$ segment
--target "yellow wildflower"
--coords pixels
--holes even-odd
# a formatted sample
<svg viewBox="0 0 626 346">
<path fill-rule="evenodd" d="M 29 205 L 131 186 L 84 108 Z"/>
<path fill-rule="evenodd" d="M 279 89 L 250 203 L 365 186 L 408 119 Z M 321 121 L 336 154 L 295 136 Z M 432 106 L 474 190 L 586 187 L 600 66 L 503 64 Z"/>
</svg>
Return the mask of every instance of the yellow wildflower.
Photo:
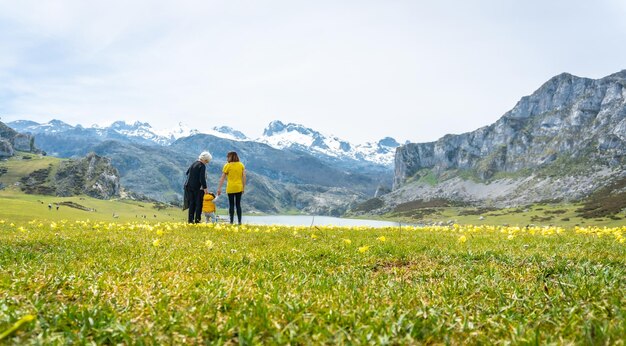
<svg viewBox="0 0 626 346">
<path fill-rule="evenodd" d="M 467 241 L 467 237 L 465 235 L 461 235 L 458 239 L 458 242 L 461 243 L 465 243 Z"/>
<path fill-rule="evenodd" d="M 344 237 L 343 242 L 348 245 L 352 244 L 351 243 L 351 240 L 349 239 L 345 239 Z"/>
<path fill-rule="evenodd" d="M 380 236 L 382 237 L 379 237 L 376 239 L 382 242 L 385 242 L 386 241 L 386 237 L 384 236 Z"/>
<path fill-rule="evenodd" d="M 364 253 L 369 250 L 369 246 L 363 246 L 358 248 L 358 252 L 363 253 Z"/>
<path fill-rule="evenodd" d="M 214 245 L 214 244 L 211 240 L 207 240 L 205 243 L 206 246 L 210 249 L 212 249 Z"/>
<path fill-rule="evenodd" d="M 160 245 L 160 239 L 155 239 L 152 244 L 155 247 L 159 247 Z"/>
<path fill-rule="evenodd" d="M 28 314 L 28 315 L 23 316 L 21 319 L 14 323 L 12 327 L 5 331 L 0 334 L 0 340 L 4 339 L 19 329 L 23 325 L 28 323 L 36 319 L 36 316 Z"/>
</svg>

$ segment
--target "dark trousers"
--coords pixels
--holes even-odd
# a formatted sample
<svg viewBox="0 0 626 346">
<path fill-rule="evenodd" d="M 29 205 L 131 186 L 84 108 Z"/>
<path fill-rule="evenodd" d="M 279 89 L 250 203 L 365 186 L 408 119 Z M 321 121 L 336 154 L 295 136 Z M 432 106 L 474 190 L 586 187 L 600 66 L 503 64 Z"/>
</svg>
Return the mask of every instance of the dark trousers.
<svg viewBox="0 0 626 346">
<path fill-rule="evenodd" d="M 241 224 L 242 214 L 241 202 L 242 192 L 238 192 L 240 193 L 228 193 L 230 223 L 233 224 L 235 207 L 236 208 L 238 220 L 238 224 Z"/>
<path fill-rule="evenodd" d="M 201 223 L 201 218 L 203 201 L 204 191 L 197 189 L 199 190 L 188 191 L 189 195 L 189 204 L 188 219 L 188 223 Z"/>
</svg>

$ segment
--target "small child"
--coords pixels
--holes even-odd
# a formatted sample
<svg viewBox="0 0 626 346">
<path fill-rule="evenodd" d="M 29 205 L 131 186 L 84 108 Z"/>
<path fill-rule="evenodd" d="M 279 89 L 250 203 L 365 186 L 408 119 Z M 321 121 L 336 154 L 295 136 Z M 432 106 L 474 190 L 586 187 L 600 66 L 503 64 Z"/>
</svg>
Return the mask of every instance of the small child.
<svg viewBox="0 0 626 346">
<path fill-rule="evenodd" d="M 215 223 L 217 222 L 216 207 L 214 201 L 218 199 L 217 198 L 213 192 L 210 192 L 204 195 L 203 200 L 202 211 L 205 217 L 206 223 L 209 223 L 209 219 L 211 222 Z"/>
</svg>

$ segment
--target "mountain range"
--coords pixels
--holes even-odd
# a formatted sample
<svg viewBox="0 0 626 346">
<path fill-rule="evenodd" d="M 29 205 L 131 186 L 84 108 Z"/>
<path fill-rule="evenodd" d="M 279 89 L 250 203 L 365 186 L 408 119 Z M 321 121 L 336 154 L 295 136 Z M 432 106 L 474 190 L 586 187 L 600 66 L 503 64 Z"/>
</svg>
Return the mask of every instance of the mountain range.
<svg viewBox="0 0 626 346">
<path fill-rule="evenodd" d="M 177 128 L 166 131 L 155 131 L 148 123 L 136 122 L 130 125 L 120 120 L 106 127 L 95 126 L 89 127 L 73 126 L 58 120 L 42 123 L 24 120 L 7 123 L 15 130 L 34 136 L 37 146 L 49 155 L 67 158 L 83 157 L 91 152 L 111 159 L 112 165 L 119 170 L 121 186 L 131 192 L 164 202 L 180 203 L 182 196 L 181 189 L 185 170 L 201 151 L 209 150 L 215 159 L 208 166 L 208 178 L 215 186 L 221 172 L 221 167 L 228 151 L 237 151 L 247 168 L 249 185 L 246 191 L 246 201 L 250 210 L 266 212 L 282 212 L 294 210 L 316 214 L 341 215 L 349 208 L 373 196 L 380 186 L 390 187 L 392 182 L 392 158 L 397 142 L 389 137 L 374 144 L 354 145 L 296 124 L 284 124 L 277 120 L 270 124 L 262 137 L 252 141 L 241 132 L 228 127 L 216 127 L 206 134 L 181 125 Z M 342 143 L 341 148 L 334 152 L 335 143 Z M 217 206 L 224 206 L 226 201 L 220 201 Z"/>
<path fill-rule="evenodd" d="M 214 127 L 210 130 L 202 133 L 229 140 L 263 143 L 277 149 L 292 149 L 308 153 L 321 158 L 339 161 L 352 161 L 392 167 L 396 148 L 400 145 L 394 138 L 386 137 L 376 142 L 370 142 L 363 144 L 353 144 L 334 136 L 325 135 L 312 129 L 299 124 L 290 123 L 286 124 L 277 120 L 271 122 L 265 129 L 261 137 L 254 139 L 250 138 L 240 131 L 226 126 Z M 161 130 L 155 130 L 148 122 L 135 122 L 131 124 L 121 121 L 115 121 L 109 126 L 103 127 L 96 125 L 89 127 L 84 127 L 80 125 L 73 126 L 62 121 L 54 119 L 46 123 L 39 123 L 27 120 L 17 120 L 6 124 L 18 132 L 39 135 L 50 135 L 57 136 L 60 132 L 70 136 L 88 137 L 101 140 L 121 140 L 141 144 L 156 144 L 164 146 L 170 145 L 179 139 L 201 133 L 181 123 L 176 128 Z M 49 153 L 53 155 L 58 153 Z"/>
<path fill-rule="evenodd" d="M 207 134 L 182 126 L 166 131 L 156 131 L 148 123 L 129 124 L 119 121 L 107 127 L 71 125 L 55 120 L 42 124 L 24 120 L 8 123 L 10 127 L 34 137 L 37 146 L 51 155 L 66 157 L 83 156 L 90 152 L 109 158 L 120 175 L 120 184 L 128 190 L 162 201 L 180 203 L 183 173 L 199 152 L 208 149 L 214 154 L 214 161 L 208 167 L 209 181 L 216 182 L 227 151 L 238 150 L 248 170 L 250 185 L 245 191 L 249 209 L 269 212 L 302 211 L 316 214 L 340 215 L 351 208 L 354 213 L 383 214 L 434 201 L 438 204 L 471 205 L 502 208 L 549 201 L 580 201 L 588 198 L 609 199 L 612 211 L 626 209 L 626 70 L 598 79 L 583 78 L 564 73 L 550 79 L 530 95 L 524 97 L 495 123 L 467 133 L 447 135 L 434 142 L 400 144 L 391 137 L 363 145 L 355 145 L 334 136 L 325 135 L 301 125 L 274 121 L 269 124 L 261 137 L 253 140 L 237 130 L 227 127 L 215 127 Z"/>
<path fill-rule="evenodd" d="M 366 203 L 371 207 L 359 209 L 374 213 L 386 213 L 410 204 L 435 200 L 503 208 L 544 201 L 561 202 L 579 201 L 594 195 L 610 199 L 613 206 L 626 207 L 626 111 L 626 70 L 598 79 L 584 78 L 565 73 L 553 77 L 529 96 L 525 96 L 509 111 L 493 124 L 470 132 L 457 135 L 447 135 L 434 142 L 405 144 L 396 149 L 393 192 Z"/>
</svg>

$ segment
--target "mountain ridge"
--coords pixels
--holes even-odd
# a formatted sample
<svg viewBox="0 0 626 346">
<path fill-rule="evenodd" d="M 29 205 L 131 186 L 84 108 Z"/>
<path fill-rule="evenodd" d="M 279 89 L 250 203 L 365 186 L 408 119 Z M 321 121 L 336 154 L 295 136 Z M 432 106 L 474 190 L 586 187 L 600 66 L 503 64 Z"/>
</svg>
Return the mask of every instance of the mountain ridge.
<svg viewBox="0 0 626 346">
<path fill-rule="evenodd" d="M 565 73 L 552 77 L 531 94 L 523 97 L 513 107 L 494 123 L 463 134 L 443 136 L 436 141 L 424 143 L 408 143 L 397 148 L 395 159 L 393 191 L 381 198 L 385 204 L 374 213 L 388 212 L 400 204 L 418 200 L 444 199 L 481 205 L 512 206 L 549 200 L 576 201 L 587 197 L 595 191 L 626 177 L 626 69 L 600 79 L 584 78 Z"/>
<path fill-rule="evenodd" d="M 368 142 L 364 144 L 354 144 L 331 135 L 325 135 L 300 124 L 292 123 L 284 123 L 278 120 L 274 120 L 265 129 L 262 136 L 256 140 L 265 143 L 273 147 L 282 149 L 286 148 L 309 151 L 315 155 L 323 155 L 340 159 L 345 159 L 357 161 L 367 161 L 384 166 L 391 166 L 396 147 L 400 146 L 396 140 L 390 137 L 386 137 L 376 142 Z"/>
<path fill-rule="evenodd" d="M 29 127 L 35 133 L 37 143 L 51 155 L 66 158 L 81 157 L 91 152 L 110 159 L 113 166 L 119 171 L 120 183 L 125 191 L 163 202 L 177 204 L 181 203 L 184 172 L 201 151 L 209 150 L 215 159 L 208 165 L 207 171 L 214 190 L 227 152 L 235 150 L 246 164 L 249 180 L 245 201 L 248 210 L 272 213 L 297 210 L 308 213 L 339 216 L 359 201 L 374 195 L 378 186 L 391 186 L 391 169 L 368 163 L 338 165 L 330 158 L 316 156 L 304 151 L 286 148 L 278 149 L 259 142 L 231 139 L 198 133 L 178 138 L 169 145 L 160 145 L 143 137 L 134 138 L 137 130 L 147 128 L 149 124 L 138 122 L 130 124 L 123 122 L 114 123 L 112 128 L 86 128 L 79 126 L 69 128 L 59 121 L 55 121 L 51 124 L 68 130 L 55 132 L 55 126 Z M 241 137 L 233 128 L 220 128 L 219 130 Z M 24 121 L 16 124 L 26 126 L 35 126 L 32 122 Z"/>
<path fill-rule="evenodd" d="M 370 163 L 391 168 L 395 149 L 399 144 L 396 140 L 390 137 L 385 137 L 376 142 L 370 142 L 363 144 L 353 144 L 333 136 L 328 136 L 303 125 L 290 123 L 285 124 L 278 120 L 272 121 L 265 129 L 261 137 L 254 139 L 247 136 L 242 132 L 227 126 L 214 126 L 211 130 L 203 132 L 188 127 L 182 123 L 172 129 L 156 130 L 147 122 L 136 121 L 132 124 L 117 120 L 108 126 L 102 126 L 94 125 L 90 127 L 79 125 L 73 126 L 57 119 L 53 119 L 46 123 L 39 123 L 28 120 L 17 120 L 6 124 L 21 132 L 50 135 L 65 132 L 70 136 L 82 134 L 89 135 L 102 140 L 111 139 L 127 140 L 131 142 L 143 144 L 154 144 L 165 146 L 172 144 L 178 139 L 202 133 L 236 141 L 246 141 L 263 143 L 278 149 L 293 149 L 310 153 L 329 162 L 339 162 L 346 161 L 346 165 L 353 162 Z"/>
</svg>

